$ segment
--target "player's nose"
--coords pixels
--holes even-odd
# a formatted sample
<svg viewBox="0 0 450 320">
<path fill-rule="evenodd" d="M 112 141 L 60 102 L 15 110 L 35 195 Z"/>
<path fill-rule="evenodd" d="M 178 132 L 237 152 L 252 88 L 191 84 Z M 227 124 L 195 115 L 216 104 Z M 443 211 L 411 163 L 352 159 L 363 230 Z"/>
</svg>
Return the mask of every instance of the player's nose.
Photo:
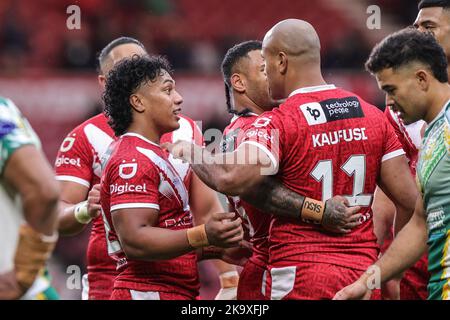
<svg viewBox="0 0 450 320">
<path fill-rule="evenodd" d="M 178 106 L 182 104 L 183 102 L 183 97 L 178 93 L 179 92 L 175 90 L 173 97 L 173 100 L 174 104 Z"/>
</svg>

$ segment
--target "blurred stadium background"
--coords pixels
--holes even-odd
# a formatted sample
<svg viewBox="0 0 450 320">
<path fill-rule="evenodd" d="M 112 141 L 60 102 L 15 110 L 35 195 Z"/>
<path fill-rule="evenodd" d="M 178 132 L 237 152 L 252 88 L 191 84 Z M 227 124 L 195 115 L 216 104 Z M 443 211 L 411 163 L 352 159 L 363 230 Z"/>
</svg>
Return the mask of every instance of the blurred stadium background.
<svg viewBox="0 0 450 320">
<path fill-rule="evenodd" d="M 261 39 L 269 28 L 280 20 L 287 18 L 300 18 L 309 21 L 318 31 L 322 44 L 322 63 L 327 81 L 353 91 L 383 109 L 383 95 L 379 92 L 375 82 L 364 70 L 363 64 L 374 44 L 388 33 L 411 24 L 417 13 L 417 1 L 403 0 L 275 0 L 79 0 L 0 0 L 0 95 L 11 98 L 28 118 L 40 137 L 47 157 L 53 163 L 58 148 L 64 137 L 73 127 L 101 110 L 100 89 L 96 81 L 96 55 L 112 39 L 124 35 L 135 37 L 144 43 L 150 53 L 166 55 L 174 66 L 177 86 L 184 98 L 183 113 L 202 123 L 203 130 L 214 128 L 221 130 L 226 126 L 230 118 L 226 111 L 223 84 L 220 73 L 220 63 L 227 49 L 237 42 L 252 39 Z M 78 265 L 85 269 L 85 251 L 89 230 L 76 237 L 61 239 L 50 268 L 54 284 L 63 299 L 80 299 L 80 290 L 69 290 L 66 286 L 68 265 Z M 201 262 L 202 297 L 212 299 L 220 286 L 209 263 Z M 68 16 L 65 9 L 70 5 L 78 5 L 81 10 L 81 30 L 67 30 L 66 23 Z M 366 11 L 369 5 L 378 5 L 381 9 L 381 30 L 368 30 L 366 22 L 369 15 Z"/>
</svg>

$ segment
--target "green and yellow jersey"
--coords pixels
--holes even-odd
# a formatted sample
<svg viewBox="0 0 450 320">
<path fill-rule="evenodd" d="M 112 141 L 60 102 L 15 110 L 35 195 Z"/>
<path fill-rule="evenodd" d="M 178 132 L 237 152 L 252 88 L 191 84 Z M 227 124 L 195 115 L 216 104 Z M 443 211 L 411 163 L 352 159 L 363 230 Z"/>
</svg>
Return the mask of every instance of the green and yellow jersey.
<svg viewBox="0 0 450 320">
<path fill-rule="evenodd" d="M 0 256 L 0 273 L 14 269 L 13 260 L 18 239 L 18 229 L 23 220 L 22 210 L 21 206 L 20 199 L 16 193 L 6 182 L 3 178 L 4 169 L 8 161 L 14 152 L 25 145 L 33 145 L 39 148 L 41 147 L 40 141 L 31 126 L 11 100 L 0 97 L 0 222 L 0 242 L 2 245 L 2 252 Z M 53 299 L 58 296 L 55 291 L 50 285 L 50 278 L 46 270 L 38 277 L 33 285 L 25 295 L 24 299 Z"/>
<path fill-rule="evenodd" d="M 450 100 L 440 114 L 427 127 L 423 140 L 423 145 L 419 154 L 419 160 L 417 166 L 417 177 L 422 194 L 424 207 L 427 216 L 428 236 L 428 249 L 429 269 L 431 276 L 428 287 L 429 299 L 437 299 L 450 300 L 450 264 Z"/>
</svg>

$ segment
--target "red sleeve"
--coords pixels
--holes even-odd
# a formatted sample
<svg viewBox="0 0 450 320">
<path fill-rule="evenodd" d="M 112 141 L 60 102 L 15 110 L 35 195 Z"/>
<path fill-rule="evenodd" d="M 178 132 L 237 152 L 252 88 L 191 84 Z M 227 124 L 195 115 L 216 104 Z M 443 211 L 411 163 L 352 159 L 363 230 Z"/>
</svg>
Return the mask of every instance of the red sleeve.
<svg viewBox="0 0 450 320">
<path fill-rule="evenodd" d="M 238 138 L 238 146 L 249 144 L 258 147 L 260 151 L 268 155 L 272 164 L 272 167 L 276 170 L 278 169 L 280 160 L 282 157 L 282 150 L 283 144 L 280 138 L 283 134 L 283 127 L 278 119 L 271 113 L 268 112 L 261 115 L 249 126 L 244 129 L 242 138 Z"/>
<path fill-rule="evenodd" d="M 397 135 L 394 130 L 394 129 L 390 123 L 384 117 L 384 125 L 385 135 L 384 144 L 382 161 L 384 161 L 388 160 L 397 156 L 404 155 L 405 153 L 399 140 Z"/>
<path fill-rule="evenodd" d="M 56 179 L 63 181 L 70 181 L 78 183 L 90 188 L 91 183 L 93 176 L 93 151 L 81 127 L 78 127 L 68 134 L 62 143 L 58 152 L 55 162 L 55 167 Z"/>
<path fill-rule="evenodd" d="M 110 200 L 111 212 L 118 209 L 135 208 L 149 208 L 159 210 L 159 190 L 160 179 L 159 172 L 154 165 L 147 160 L 141 158 L 141 160 L 137 159 L 132 162 L 122 162 L 113 164 L 108 168 L 109 182 Z"/>
</svg>

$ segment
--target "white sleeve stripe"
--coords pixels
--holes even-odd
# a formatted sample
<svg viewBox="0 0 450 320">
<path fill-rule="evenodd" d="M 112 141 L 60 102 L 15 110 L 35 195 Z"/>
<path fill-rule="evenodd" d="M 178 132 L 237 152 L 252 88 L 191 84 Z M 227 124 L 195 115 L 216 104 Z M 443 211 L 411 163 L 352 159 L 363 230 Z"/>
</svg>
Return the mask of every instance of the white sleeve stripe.
<svg viewBox="0 0 450 320">
<path fill-rule="evenodd" d="M 388 160 L 405 154 L 405 151 L 403 149 L 400 149 L 396 150 L 386 154 L 382 157 L 381 162 L 383 162 Z"/>
<path fill-rule="evenodd" d="M 69 181 L 77 183 L 87 187 L 88 188 L 90 188 L 90 182 L 89 182 L 86 180 L 73 176 L 55 176 L 56 180 L 61 181 Z"/>
<path fill-rule="evenodd" d="M 148 208 L 153 209 L 160 210 L 160 208 L 158 204 L 150 203 L 127 203 L 123 204 L 113 205 L 110 210 L 111 212 L 115 210 L 123 209 L 136 208 Z"/>
<path fill-rule="evenodd" d="M 275 155 L 270 151 L 263 145 L 259 143 L 252 141 L 244 141 L 244 142 L 240 144 L 238 148 L 245 144 L 249 144 L 255 146 L 263 151 L 269 158 L 272 164 L 274 171 L 277 172 L 278 170 L 278 162 Z"/>
</svg>

